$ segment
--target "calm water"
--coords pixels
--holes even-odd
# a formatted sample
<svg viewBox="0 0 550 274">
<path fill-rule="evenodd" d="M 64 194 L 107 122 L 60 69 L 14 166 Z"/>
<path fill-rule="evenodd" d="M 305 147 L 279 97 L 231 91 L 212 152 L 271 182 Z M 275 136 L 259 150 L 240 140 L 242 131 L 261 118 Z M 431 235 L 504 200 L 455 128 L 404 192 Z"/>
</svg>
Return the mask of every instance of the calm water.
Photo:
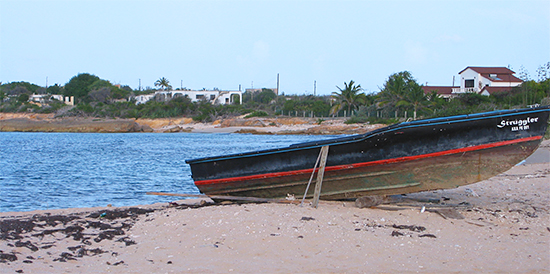
<svg viewBox="0 0 550 274">
<path fill-rule="evenodd" d="M 105 206 L 109 204 L 115 206 L 138 205 L 174 201 L 175 197 L 145 195 L 149 191 L 198 194 L 198 190 L 193 183 L 189 166 L 184 162 L 187 159 L 287 146 L 294 143 L 331 138 L 335 136 L 316 136 L 294 135 L 280 136 L 268 135 L 228 134 L 192 134 L 188 133 L 166 134 L 101 134 L 79 133 L 22 133 L 0 132 L 0 212 L 61 208 Z"/>
</svg>

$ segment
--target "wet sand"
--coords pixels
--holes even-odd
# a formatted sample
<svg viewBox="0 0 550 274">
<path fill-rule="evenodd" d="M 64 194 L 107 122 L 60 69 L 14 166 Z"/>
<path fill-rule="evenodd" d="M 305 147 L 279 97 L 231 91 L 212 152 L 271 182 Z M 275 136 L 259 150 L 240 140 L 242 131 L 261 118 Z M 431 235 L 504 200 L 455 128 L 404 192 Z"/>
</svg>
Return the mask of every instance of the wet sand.
<svg viewBox="0 0 550 274">
<path fill-rule="evenodd" d="M 211 204 L 206 200 L 180 200 L 173 203 L 116 208 L 112 207 L 0 213 L 0 273 L 230 273 L 417 273 L 550 273 L 550 167 L 549 160 L 550 144 L 547 139 L 536 153 L 524 163 L 486 181 L 454 189 L 427 192 L 408 195 L 408 199 L 372 208 L 356 208 L 353 202 L 321 202 L 318 208 L 293 204 Z"/>
</svg>

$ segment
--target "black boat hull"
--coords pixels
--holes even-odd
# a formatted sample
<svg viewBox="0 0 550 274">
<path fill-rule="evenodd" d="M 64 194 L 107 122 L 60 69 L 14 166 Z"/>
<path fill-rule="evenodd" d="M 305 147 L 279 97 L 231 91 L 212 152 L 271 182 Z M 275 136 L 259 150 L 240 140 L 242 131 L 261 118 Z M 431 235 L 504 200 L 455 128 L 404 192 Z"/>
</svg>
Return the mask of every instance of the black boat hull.
<svg viewBox="0 0 550 274">
<path fill-rule="evenodd" d="M 290 194 L 303 196 L 321 147 L 329 145 L 329 150 L 321 194 L 321 199 L 337 199 L 358 197 L 368 195 L 388 195 L 409 193 L 430 190 L 452 188 L 477 182 L 492 177 L 509 169 L 533 153 L 541 142 L 548 123 L 549 107 L 541 107 L 529 109 L 504 111 L 422 120 L 394 125 L 364 134 L 324 141 L 299 144 L 284 148 L 216 157 L 189 160 L 196 186 L 206 195 L 226 195 L 271 198 L 283 198 Z M 308 196 L 314 195 L 311 187 Z"/>
</svg>

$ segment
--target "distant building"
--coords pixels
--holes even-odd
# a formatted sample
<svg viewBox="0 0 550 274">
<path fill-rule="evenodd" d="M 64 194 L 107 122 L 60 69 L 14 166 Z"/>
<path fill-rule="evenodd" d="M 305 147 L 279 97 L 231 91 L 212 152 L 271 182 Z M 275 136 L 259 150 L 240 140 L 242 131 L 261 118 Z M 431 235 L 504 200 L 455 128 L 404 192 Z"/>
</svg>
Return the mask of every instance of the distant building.
<svg viewBox="0 0 550 274">
<path fill-rule="evenodd" d="M 34 94 L 30 95 L 28 100 L 29 102 L 40 103 L 42 104 L 45 103 L 46 100 L 49 95 L 47 94 L 36 94 L 32 93 Z"/>
<path fill-rule="evenodd" d="M 134 97 L 136 105 L 143 104 L 147 102 L 153 98 L 154 98 L 155 94 L 154 92 L 153 94 L 139 95 Z"/>
<path fill-rule="evenodd" d="M 457 95 L 453 95 L 452 93 L 453 89 L 457 88 L 459 87 L 453 86 L 424 86 L 422 87 L 423 89 L 425 94 L 431 94 L 433 90 L 443 98 L 448 99 L 450 99 Z"/>
<path fill-rule="evenodd" d="M 278 94 L 278 89 L 276 88 L 249 88 L 244 90 L 246 91 L 244 92 L 251 93 L 255 93 L 260 92 L 264 90 L 272 90 L 277 96 Z"/>
<path fill-rule="evenodd" d="M 523 81 L 520 79 L 514 76 L 515 72 L 505 67 L 467 67 L 459 73 L 461 80 L 460 88 L 453 89 L 453 93 L 457 94 L 464 93 L 475 93 L 488 96 L 497 92 L 508 91 L 515 87 L 520 85 Z"/>
<path fill-rule="evenodd" d="M 29 96 L 29 100 L 27 101 L 42 104 L 46 104 L 48 101 L 55 100 L 63 102 L 68 105 L 74 105 L 74 96 L 70 96 L 64 97 L 63 95 L 53 94 L 34 94 L 33 92 L 33 94 Z"/>
<path fill-rule="evenodd" d="M 175 90 L 171 91 L 158 91 L 152 94 L 142 95 L 135 96 L 136 104 L 143 104 L 157 96 L 163 97 L 166 101 L 179 96 L 188 97 L 192 102 L 196 102 L 204 100 L 213 104 L 229 104 L 234 103 L 238 95 L 238 102 L 242 102 L 242 91 L 233 91 L 211 90 Z"/>
<path fill-rule="evenodd" d="M 472 93 L 488 96 L 500 92 L 510 91 L 514 87 L 519 86 L 523 81 L 515 76 L 514 77 L 515 72 L 505 67 L 467 67 L 459 72 L 460 78 L 460 87 L 448 86 L 423 86 L 423 90 L 427 94 L 434 90 L 444 98 L 452 98 L 458 96 L 459 94 Z"/>
</svg>

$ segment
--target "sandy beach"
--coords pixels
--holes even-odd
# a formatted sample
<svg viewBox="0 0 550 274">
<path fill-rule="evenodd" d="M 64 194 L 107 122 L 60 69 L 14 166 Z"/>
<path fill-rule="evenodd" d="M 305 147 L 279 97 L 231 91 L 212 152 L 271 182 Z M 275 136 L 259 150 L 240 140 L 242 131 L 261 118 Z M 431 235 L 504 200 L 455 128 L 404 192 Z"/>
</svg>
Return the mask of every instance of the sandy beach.
<svg viewBox="0 0 550 274">
<path fill-rule="evenodd" d="M 308 202 L 303 206 L 296 204 L 215 204 L 205 199 L 176 200 L 172 203 L 117 208 L 113 207 L 69 209 L 41 211 L 0 213 L 0 273 L 268 273 L 515 273 L 550 273 L 550 186 L 548 179 L 550 172 L 550 142 L 546 139 L 535 154 L 525 162 L 500 175 L 479 183 L 454 189 L 411 194 L 402 199 L 372 208 L 357 208 L 353 202 L 322 201 L 318 208 L 312 208 Z"/>
</svg>

